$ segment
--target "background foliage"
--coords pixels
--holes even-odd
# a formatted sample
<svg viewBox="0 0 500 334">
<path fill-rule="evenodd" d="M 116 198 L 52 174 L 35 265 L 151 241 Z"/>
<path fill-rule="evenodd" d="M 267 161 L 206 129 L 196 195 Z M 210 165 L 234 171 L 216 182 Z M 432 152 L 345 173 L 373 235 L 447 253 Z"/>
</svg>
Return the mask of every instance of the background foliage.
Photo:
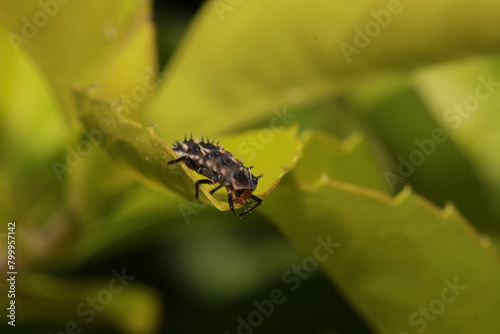
<svg viewBox="0 0 500 334">
<path fill-rule="evenodd" d="M 498 260 L 500 177 L 499 145 L 500 61 L 499 3 L 492 1 L 361 1 L 350 3 L 335 1 L 207 1 L 192 20 L 189 12 L 172 4 L 130 0 L 70 2 L 53 0 L 16 2 L 0 0 L 1 65 L 0 100 L 0 211 L 2 223 L 2 309 L 7 308 L 7 222 L 16 221 L 16 329 L 2 322 L 2 330 L 62 332 L 72 326 L 96 333 L 277 333 L 499 333 L 500 321 L 493 311 L 500 309 L 500 265 Z M 255 193 L 264 198 L 264 204 L 242 220 L 232 219 L 223 192 L 213 198 L 204 187 L 199 203 L 192 201 L 195 175 L 182 165 L 166 166 L 175 156 L 169 144 L 190 133 L 215 139 L 263 176 Z M 117 290 L 113 284 L 120 272 L 130 278 Z"/>
</svg>

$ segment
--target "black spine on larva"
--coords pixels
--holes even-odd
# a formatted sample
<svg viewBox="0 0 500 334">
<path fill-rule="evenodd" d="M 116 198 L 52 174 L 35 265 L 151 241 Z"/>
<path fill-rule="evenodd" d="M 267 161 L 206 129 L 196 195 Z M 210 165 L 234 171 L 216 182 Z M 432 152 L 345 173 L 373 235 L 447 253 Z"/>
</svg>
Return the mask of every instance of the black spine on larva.
<svg viewBox="0 0 500 334">
<path fill-rule="evenodd" d="M 258 181 L 263 175 L 255 176 L 251 173 L 251 167 L 245 167 L 242 162 L 234 157 L 230 152 L 226 151 L 216 143 L 210 141 L 208 137 L 206 143 L 203 137 L 201 141 L 193 140 L 192 135 L 188 141 L 185 137 L 183 142 L 176 141 L 172 148 L 180 158 L 168 162 L 168 164 L 172 164 L 180 162 L 184 162 L 186 166 L 207 177 L 210 180 L 199 180 L 195 182 L 195 199 L 198 199 L 199 193 L 199 186 L 202 184 L 220 184 L 210 191 L 211 195 L 222 186 L 226 187 L 228 194 L 228 201 L 229 207 L 235 217 L 237 216 L 236 212 L 234 208 L 234 203 L 243 204 L 252 199 L 255 203 L 238 215 L 240 217 L 244 216 L 262 204 L 262 199 L 252 194 L 257 187 Z"/>
<path fill-rule="evenodd" d="M 253 190 L 257 188 L 258 177 L 253 176 L 249 168 L 244 166 L 242 162 L 234 157 L 230 152 L 226 151 L 221 147 L 208 140 L 199 141 L 191 139 L 180 142 L 176 142 L 172 149 L 180 156 L 188 156 L 192 162 L 185 164 L 190 168 L 212 180 L 226 187 L 229 187 L 235 190 L 242 189 L 249 189 Z"/>
</svg>

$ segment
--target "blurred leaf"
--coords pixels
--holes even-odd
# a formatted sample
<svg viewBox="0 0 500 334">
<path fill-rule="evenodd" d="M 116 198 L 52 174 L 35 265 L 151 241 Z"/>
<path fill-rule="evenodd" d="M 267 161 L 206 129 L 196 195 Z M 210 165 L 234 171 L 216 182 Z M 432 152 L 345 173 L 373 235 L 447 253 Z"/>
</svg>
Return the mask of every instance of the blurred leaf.
<svg viewBox="0 0 500 334">
<path fill-rule="evenodd" d="M 61 142 L 66 140 L 63 121 L 58 113 L 58 108 L 50 87 L 34 62 L 23 52 L 15 53 L 7 39 L 0 39 L 0 52 L 2 56 L 1 68 L 2 76 L 0 87 L 0 134 L 4 136 L 3 143 L 7 142 L 11 145 L 4 145 L 11 159 L 23 160 L 22 162 L 10 160 L 10 163 L 18 168 L 38 166 L 39 162 L 54 154 L 55 150 L 61 148 Z M 5 32 L 0 25 L 0 33 L 4 34 Z"/>
<path fill-rule="evenodd" d="M 490 0 L 483 0 L 473 3 L 467 0 L 392 2 L 378 0 L 349 2 L 320 0 L 305 2 L 296 0 L 279 2 L 260 1 L 254 0 L 222 5 L 217 1 L 206 2 L 183 43 L 167 69 L 169 79 L 161 88 L 152 113 L 148 114 L 149 121 L 162 123 L 159 134 L 181 136 L 187 127 L 197 134 L 207 130 L 223 131 L 244 125 L 270 114 L 273 109 L 287 106 L 291 109 L 298 104 L 320 102 L 343 91 L 349 82 L 371 74 L 412 69 L 419 66 L 476 54 L 493 53 L 500 50 L 500 32 L 496 27 L 500 17 L 500 4 Z"/>
<path fill-rule="evenodd" d="M 98 279 L 82 281 L 78 283 L 46 275 L 27 273 L 18 276 L 17 287 L 17 292 L 20 297 L 16 299 L 16 307 L 19 311 L 16 323 L 19 327 L 34 323 L 39 325 L 55 324 L 49 329 L 55 333 L 67 330 L 68 323 L 73 322 L 68 326 L 87 332 L 96 332 L 105 325 L 109 328 L 113 328 L 123 333 L 134 334 L 156 333 L 160 322 L 160 304 L 153 291 L 134 281 L 137 273 L 133 273 L 125 268 L 111 269 L 108 277 Z M 2 307 L 6 307 L 2 302 Z"/>
<path fill-rule="evenodd" d="M 482 58 L 439 66 L 419 71 L 415 77 L 418 89 L 435 119 L 456 143 L 473 165 L 488 191 L 490 204 L 496 211 L 497 217 L 500 216 L 499 204 L 500 200 L 500 156 L 497 152 L 500 145 L 500 118 L 498 114 L 498 107 L 500 103 L 500 60 L 496 57 L 488 59 Z M 495 224 L 495 231 L 499 233 L 498 224 Z"/>
<path fill-rule="evenodd" d="M 133 109 L 143 102 L 144 97 L 135 92 L 136 86 L 143 85 L 145 80 L 150 80 L 156 69 L 154 50 L 153 27 L 150 20 L 150 1 L 134 1 L 130 0 L 108 1 L 91 0 L 83 2 L 74 1 L 68 2 L 27 0 L 20 2 L 0 0 L 0 23 L 9 29 L 8 37 L 14 50 L 18 51 L 25 48 L 36 61 L 49 79 L 68 117 L 72 118 L 73 105 L 71 99 L 70 87 L 76 84 L 83 85 L 97 84 L 103 95 L 131 100 L 127 107 Z"/>
<path fill-rule="evenodd" d="M 134 247 L 139 246 L 145 242 L 150 243 L 157 238 L 164 240 L 168 235 L 178 229 L 182 228 L 180 215 L 179 202 L 174 196 L 160 193 L 142 185 L 137 185 L 125 191 L 121 199 L 119 207 L 105 212 L 101 210 L 101 216 L 87 223 L 84 227 L 79 236 L 65 252 L 61 252 L 49 262 L 45 263 L 45 269 L 51 272 L 76 268 L 97 259 L 101 261 L 112 258 L 121 252 L 131 251 Z"/>
<path fill-rule="evenodd" d="M 340 182 L 326 180 L 312 188 L 281 187 L 275 190 L 263 210 L 278 226 L 288 238 L 307 253 L 313 255 L 353 304 L 368 320 L 376 331 L 382 333 L 412 333 L 416 331 L 430 333 L 460 333 L 464 332 L 497 333 L 500 329 L 500 320 L 490 312 L 500 307 L 500 290 L 496 284 L 500 279 L 500 268 L 497 250 L 492 247 L 488 239 L 477 235 L 452 206 L 440 211 L 407 189 L 393 199 L 377 192 Z M 323 246 L 329 243 L 337 243 L 337 246 Z M 423 317 L 423 307 L 429 318 Z M 458 286 L 455 290 L 449 286 Z"/>
<path fill-rule="evenodd" d="M 442 208 L 451 201 L 468 220 L 482 232 L 492 232 L 492 222 L 496 219 L 492 209 L 494 205 L 488 201 L 487 190 L 480 179 L 481 175 L 468 156 L 449 135 L 449 131 L 435 119 L 418 93 L 418 89 L 409 78 L 385 78 L 376 80 L 368 80 L 351 91 L 350 100 L 356 110 L 361 110 L 364 121 L 369 127 L 369 136 L 380 148 L 376 152 L 382 152 L 382 172 L 393 194 L 402 190 L 405 185 L 410 185 L 414 191 Z M 451 89 L 448 84 L 444 89 Z"/>
<path fill-rule="evenodd" d="M 59 198 L 62 189 L 50 165 L 55 156 L 62 150 L 70 136 L 67 132 L 56 100 L 46 79 L 39 70 L 33 60 L 24 52 L 15 53 L 7 39 L 3 38 L 0 42 L 0 53 L 2 57 L 0 64 L 0 70 L 2 77 L 0 84 L 0 172 L 3 176 L 0 180 L 0 192 L 2 199 L 0 203 L 0 212 L 10 219 L 15 219 L 26 222 L 36 217 L 40 223 L 48 216 L 52 214 L 55 199 Z M 0 26 L 0 34 L 6 34 L 2 26 Z"/>
<path fill-rule="evenodd" d="M 300 261 L 303 255 L 280 236 L 260 236 L 256 238 L 248 239 L 248 230 L 244 231 L 247 236 L 239 233 L 235 236 L 227 227 L 222 231 L 215 229 L 213 225 L 204 220 L 204 224 L 210 224 L 210 229 L 196 229 L 176 240 L 178 245 L 175 251 L 176 260 L 179 264 L 178 271 L 179 279 L 191 290 L 195 291 L 197 297 L 210 304 L 225 304 L 234 303 L 261 289 L 267 284 L 274 284 L 276 277 L 278 277 L 295 262 Z"/>
<path fill-rule="evenodd" d="M 388 187 L 379 169 L 379 164 L 373 150 L 359 133 L 354 133 L 347 139 L 341 142 L 326 133 L 315 131 L 308 131 L 303 134 L 304 142 L 304 149 L 301 161 L 297 166 L 293 174 L 298 184 L 303 185 L 311 185 L 323 178 L 330 178 L 384 192 L 388 192 Z"/>
<path fill-rule="evenodd" d="M 188 174 L 180 172 L 179 168 L 174 168 L 167 166 L 167 162 L 177 158 L 175 154 L 167 144 L 159 137 L 155 135 L 152 127 L 148 128 L 130 119 L 121 116 L 117 104 L 103 99 L 99 99 L 91 96 L 89 91 L 83 89 L 75 90 L 75 101 L 82 122 L 87 131 L 101 137 L 102 147 L 115 159 L 126 163 L 146 179 L 160 187 L 165 187 L 185 195 L 189 194 L 188 184 L 192 185 Z"/>
<path fill-rule="evenodd" d="M 152 185 L 164 190 L 168 189 L 178 193 L 189 199 L 193 199 L 194 183 L 197 179 L 194 172 L 190 171 L 184 164 L 167 165 L 167 162 L 178 158 L 164 141 L 153 133 L 153 128 L 146 128 L 135 122 L 120 115 L 117 110 L 117 106 L 107 101 L 90 96 L 86 90 L 76 90 L 75 96 L 81 119 L 88 132 L 101 136 L 102 146 L 112 157 L 125 163 L 130 166 Z M 245 163 L 256 163 L 254 173 L 265 174 L 256 192 L 257 196 L 265 196 L 277 185 L 280 179 L 287 171 L 293 167 L 298 158 L 301 148 L 300 142 L 297 138 L 295 127 L 256 130 L 240 133 L 233 136 L 228 136 L 221 140 L 227 150 L 231 151 L 237 158 L 241 156 Z M 208 194 L 209 189 L 201 187 L 200 202 L 213 205 L 220 210 L 228 210 L 227 200 L 223 199 L 219 201 L 212 196 Z"/>
</svg>

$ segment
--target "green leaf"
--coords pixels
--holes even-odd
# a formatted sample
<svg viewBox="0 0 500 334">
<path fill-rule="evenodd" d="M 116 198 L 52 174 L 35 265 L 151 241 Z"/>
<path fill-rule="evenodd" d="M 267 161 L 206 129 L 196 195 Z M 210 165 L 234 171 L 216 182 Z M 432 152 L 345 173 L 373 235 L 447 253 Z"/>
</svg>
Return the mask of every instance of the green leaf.
<svg viewBox="0 0 500 334">
<path fill-rule="evenodd" d="M 292 242 L 318 262 L 351 302 L 368 320 L 376 331 L 382 333 L 410 333 L 424 330 L 429 333 L 452 333 L 464 331 L 494 333 L 500 329 L 500 321 L 488 314 L 488 309 L 500 305 L 500 289 L 495 288 L 500 272 L 496 250 L 488 238 L 479 236 L 465 219 L 450 205 L 441 210 L 406 188 L 394 199 L 379 191 L 388 192 L 381 181 L 382 173 L 373 153 L 356 133 L 341 143 L 325 134 L 312 131 L 304 134 L 303 156 L 291 174 L 296 184 L 288 183 L 275 190 L 262 210 Z M 303 260 L 303 269 L 311 273 L 311 261 Z M 360 173 L 373 176 L 366 179 L 355 177 Z M 432 321 L 424 317 L 422 309 L 429 313 Z M 451 288 L 454 284 L 460 287 L 453 294 Z M 294 277 L 286 277 L 285 282 L 294 282 Z M 476 272 L 485 272 L 484 277 Z"/>
<path fill-rule="evenodd" d="M 108 277 L 78 282 L 72 282 L 47 275 L 24 273 L 18 277 L 18 293 L 24 297 L 16 300 L 17 309 L 24 311 L 18 312 L 17 325 L 40 322 L 42 318 L 44 323 L 56 323 L 60 328 L 51 328 L 54 332 L 67 330 L 67 323 L 72 322 L 70 326 L 74 326 L 82 331 L 94 332 L 102 329 L 104 324 L 123 333 L 132 334 L 155 333 L 160 323 L 158 312 L 160 305 L 155 293 L 150 289 L 139 284 L 133 280 L 138 275 L 124 267 L 111 270 Z M 2 299 L 2 308 L 6 306 Z M 123 277 L 122 282 L 116 277 Z"/>
<path fill-rule="evenodd" d="M 118 98 L 130 98 L 129 109 L 136 109 L 145 100 L 142 95 L 134 99 L 136 87 L 150 81 L 156 69 L 156 61 L 154 53 L 154 40 L 152 23 L 150 19 L 150 1 L 133 1 L 129 0 L 107 1 L 90 0 L 85 2 L 71 1 L 66 2 L 27 0 L 20 5 L 9 0 L 0 0 L 0 23 L 8 29 L 8 37 L 14 50 L 18 52 L 25 48 L 37 62 L 52 84 L 66 114 L 70 118 L 74 117 L 70 89 L 72 85 L 98 85 L 102 95 Z"/>
<path fill-rule="evenodd" d="M 487 238 L 478 236 L 467 222 L 450 206 L 441 211 L 407 189 L 393 199 L 378 192 L 331 180 L 323 180 L 323 182 L 307 189 L 300 189 L 292 186 L 277 188 L 263 209 L 289 239 L 315 258 L 352 303 L 366 318 L 378 333 L 412 333 L 417 331 L 429 333 L 452 333 L 473 332 L 491 334 L 500 332 L 500 321 L 490 310 L 500 308 L 500 290 L 497 283 L 500 279 L 500 268 L 497 253 Z M 422 309 L 430 315 L 425 319 Z M 329 242 L 337 245 L 325 247 Z M 459 286 L 454 290 L 449 286 Z"/>
<path fill-rule="evenodd" d="M 167 162 L 178 158 L 171 148 L 159 137 L 155 135 L 152 127 L 147 128 L 134 121 L 124 117 L 118 112 L 119 106 L 108 101 L 93 97 L 84 89 L 75 90 L 75 98 L 82 122 L 89 133 L 98 136 L 102 136 L 102 147 L 114 158 L 133 168 L 146 181 L 157 188 L 164 190 L 171 190 L 189 199 L 193 199 L 194 183 L 200 177 L 190 170 L 183 164 L 167 165 Z M 252 171 L 257 175 L 264 174 L 255 193 L 257 196 L 264 197 L 276 186 L 283 175 L 295 165 L 301 150 L 301 143 L 298 139 L 296 126 L 288 128 L 272 128 L 255 130 L 219 137 L 222 145 L 247 164 L 254 164 L 256 168 Z M 213 205 L 220 210 L 229 210 L 227 200 L 222 196 L 215 198 L 208 193 L 209 189 L 201 186 L 200 202 Z"/>
<path fill-rule="evenodd" d="M 415 85 L 409 78 L 394 78 L 366 82 L 354 89 L 350 97 L 355 109 L 363 111 L 364 123 L 370 126 L 370 138 L 378 144 L 377 152 L 382 153 L 383 171 L 391 190 L 396 193 L 403 189 L 404 185 L 410 185 L 414 191 L 441 207 L 451 201 L 468 220 L 482 232 L 493 232 L 492 223 L 496 218 L 492 209 L 493 205 L 488 200 L 487 192 L 473 163 L 468 156 L 450 136 L 449 129 L 440 125 L 437 119 L 433 117 L 427 105 L 425 94 L 421 94 L 420 84 Z M 449 84 L 438 84 L 444 90 L 450 90 L 453 86 Z M 435 83 L 427 82 L 424 87 L 432 87 Z"/>
<path fill-rule="evenodd" d="M 51 164 L 55 156 L 64 149 L 65 143 L 71 138 L 63 119 L 56 99 L 48 82 L 33 59 L 24 52 L 15 53 L 7 38 L 1 38 L 0 43 L 0 53 L 2 57 L 0 64 L 0 70 L 2 77 L 0 84 L 0 172 L 3 176 L 0 181 L 0 192 L 2 199 L 0 203 L 0 212 L 11 219 L 26 221 L 36 216 L 36 221 L 40 223 L 48 216 L 50 216 L 54 206 L 54 200 L 59 198 L 62 187 L 52 169 Z M 5 27 L 0 26 L 0 35 L 6 35 Z"/>
<path fill-rule="evenodd" d="M 273 109 L 287 106 L 292 109 L 301 104 L 319 103 L 344 91 L 350 82 L 374 74 L 384 74 L 394 71 L 405 71 L 420 66 L 476 54 L 495 53 L 500 49 L 500 32 L 496 27 L 500 17 L 499 5 L 489 0 L 474 1 L 394 1 L 378 0 L 350 2 L 319 0 L 305 2 L 298 0 L 275 2 L 256 0 L 234 2 L 210 1 L 206 3 L 167 69 L 169 81 L 161 88 L 148 119 L 164 126 L 158 133 L 181 136 L 183 129 L 189 128 L 195 133 L 233 129 L 270 115 Z"/>
<path fill-rule="evenodd" d="M 55 150 L 60 148 L 61 143 L 65 138 L 64 124 L 58 112 L 57 104 L 52 93 L 49 85 L 31 58 L 25 53 L 16 54 L 6 38 L 0 40 L 0 51 L 2 58 L 0 65 L 2 76 L 0 83 L 0 134 L 4 143 L 8 143 L 11 145 L 4 145 L 9 155 L 9 164 L 18 169 L 28 164 L 37 165 L 41 161 L 54 154 Z M 5 35 L 6 31 L 0 25 L 0 34 Z"/>
<path fill-rule="evenodd" d="M 415 76 L 415 81 L 420 92 L 435 119 L 468 158 L 488 191 L 490 205 L 496 212 L 497 217 L 500 216 L 500 212 L 498 204 L 500 200 L 500 156 L 496 153 L 500 144 L 498 133 L 500 125 L 500 118 L 498 114 L 498 107 L 500 103 L 500 61 L 498 57 L 473 59 L 468 61 L 453 63 L 419 71 Z M 495 228 L 498 234 L 498 227 L 495 223 Z"/>
<path fill-rule="evenodd" d="M 57 272 L 79 267 L 96 259 L 100 261 L 112 258 L 121 252 L 129 252 L 135 247 L 144 243 L 150 243 L 158 238 L 163 240 L 172 232 L 182 228 L 183 224 L 178 224 L 181 211 L 179 200 L 172 195 L 162 193 L 138 184 L 134 187 L 130 188 L 125 191 L 118 208 L 106 211 L 100 210 L 101 215 L 97 218 L 86 220 L 86 224 L 77 239 L 73 241 L 71 247 L 64 252 L 61 252 L 52 258 L 50 262 L 45 264 L 45 269 L 51 272 Z"/>
<path fill-rule="evenodd" d="M 360 133 L 354 133 L 348 138 L 341 142 L 329 134 L 317 131 L 308 131 L 302 134 L 304 141 L 304 149 L 300 164 L 298 164 L 293 174 L 298 184 L 305 185 L 311 185 L 324 178 L 329 178 L 384 192 L 388 192 L 388 187 L 379 169 L 379 164 L 373 150 Z"/>
</svg>

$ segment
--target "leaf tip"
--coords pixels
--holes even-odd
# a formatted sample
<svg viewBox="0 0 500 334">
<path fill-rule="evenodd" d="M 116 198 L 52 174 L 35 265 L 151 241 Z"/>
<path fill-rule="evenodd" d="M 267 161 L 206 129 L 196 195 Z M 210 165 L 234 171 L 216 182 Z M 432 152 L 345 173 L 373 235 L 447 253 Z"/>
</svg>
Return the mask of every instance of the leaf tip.
<svg viewBox="0 0 500 334">
<path fill-rule="evenodd" d="M 152 135 L 156 135 L 155 134 L 154 128 L 158 125 L 155 123 L 148 125 L 146 128 L 148 132 Z"/>
<path fill-rule="evenodd" d="M 398 205 L 402 203 L 411 197 L 413 191 L 410 185 L 406 185 L 401 192 L 398 193 L 394 198 L 394 203 Z"/>
<path fill-rule="evenodd" d="M 453 216 L 454 216 L 457 214 L 457 210 L 454 204 L 453 203 L 448 201 L 449 202 L 446 202 L 445 206 L 441 211 L 441 215 L 446 218 Z"/>
</svg>

